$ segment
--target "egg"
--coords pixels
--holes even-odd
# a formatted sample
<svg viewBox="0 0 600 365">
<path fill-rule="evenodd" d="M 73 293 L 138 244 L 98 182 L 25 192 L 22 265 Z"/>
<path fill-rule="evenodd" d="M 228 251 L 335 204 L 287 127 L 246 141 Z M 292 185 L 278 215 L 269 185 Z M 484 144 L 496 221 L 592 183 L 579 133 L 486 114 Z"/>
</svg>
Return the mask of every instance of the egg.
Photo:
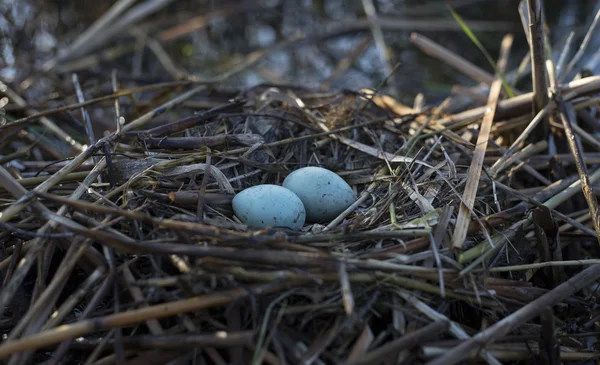
<svg viewBox="0 0 600 365">
<path fill-rule="evenodd" d="M 296 194 L 303 203 L 306 210 L 306 220 L 313 222 L 318 222 L 331 221 L 356 201 L 356 196 L 351 188 L 340 176 L 329 170 L 318 167 L 306 167 L 294 171 L 285 178 L 282 185 Z"/>
<path fill-rule="evenodd" d="M 295 230 L 300 229 L 305 223 L 306 214 L 304 206 L 299 197 L 287 188 L 276 185 L 265 184 L 252 187 L 246 189 L 237 194 L 232 200 L 232 204 L 235 215 L 245 224 L 250 228 L 259 229 L 267 227 L 283 227 Z"/>
</svg>

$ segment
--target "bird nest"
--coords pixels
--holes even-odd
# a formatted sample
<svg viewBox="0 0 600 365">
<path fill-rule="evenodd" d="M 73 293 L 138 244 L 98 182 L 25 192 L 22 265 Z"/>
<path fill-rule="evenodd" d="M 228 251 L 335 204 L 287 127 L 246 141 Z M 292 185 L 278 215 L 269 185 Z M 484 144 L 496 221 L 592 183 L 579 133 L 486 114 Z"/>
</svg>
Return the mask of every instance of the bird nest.
<svg viewBox="0 0 600 365">
<path fill-rule="evenodd" d="M 586 150 L 599 147 L 595 111 L 600 80 L 596 75 L 548 86 L 550 97 L 539 99 L 540 93 L 512 92 L 501 78 L 489 74 L 488 87 L 470 89 L 470 103 L 449 99 L 437 106 L 406 106 L 377 89 L 326 93 L 296 86 L 262 85 L 245 90 L 221 86 L 222 79 L 207 81 L 189 79 L 134 88 L 120 87 L 113 73 L 111 93 L 86 99 L 66 97 L 62 105 L 35 111 L 7 84 L 2 91 L 21 108 L 7 113 L 19 116 L 0 126 L 4 155 L 0 160 L 1 233 L 3 281 L 0 306 L 6 309 L 2 325 L 6 335 L 0 346 L 0 357 L 16 364 L 28 362 L 69 363 L 188 363 L 344 364 L 415 363 L 448 364 L 476 357 L 495 364 L 540 357 L 560 361 L 586 361 L 598 357 L 589 344 L 597 335 L 598 295 L 593 283 L 600 278 L 597 204 L 592 191 L 600 178 L 599 156 Z M 331 221 L 306 224 L 299 230 L 270 227 L 250 230 L 233 212 L 231 201 L 239 191 L 261 184 L 280 184 L 293 171 L 306 166 L 320 166 L 339 174 L 358 196 L 355 204 Z M 92 115 L 102 115 L 106 133 L 102 136 L 90 121 Z M 498 67 L 501 72 L 511 41 L 506 37 Z"/>
</svg>

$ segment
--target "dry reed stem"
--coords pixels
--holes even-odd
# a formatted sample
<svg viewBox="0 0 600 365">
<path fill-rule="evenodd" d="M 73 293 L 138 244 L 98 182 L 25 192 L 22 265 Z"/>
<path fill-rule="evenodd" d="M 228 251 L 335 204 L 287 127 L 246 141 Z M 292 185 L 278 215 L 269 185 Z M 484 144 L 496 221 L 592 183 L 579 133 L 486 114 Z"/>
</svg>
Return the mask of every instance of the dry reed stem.
<svg viewBox="0 0 600 365">
<path fill-rule="evenodd" d="M 65 340 L 102 330 L 118 327 L 123 327 L 153 319 L 163 318 L 178 314 L 224 305 L 234 300 L 250 295 L 249 291 L 244 289 L 235 289 L 187 299 L 143 308 L 92 319 L 83 320 L 70 325 L 65 325 L 17 340 L 3 342 L 0 346 L 0 360 L 13 354 L 25 351 L 44 347 Z M 281 286 L 259 286 L 252 289 L 254 295 L 264 294 L 281 290 Z"/>
<path fill-rule="evenodd" d="M 124 90 L 112 94 L 90 99 L 84 102 L 72 104 L 42 111 L 0 126 L 0 132 L 14 128 L 22 128 L 26 124 L 30 123 L 35 120 L 50 115 L 91 105 L 105 101 L 116 99 L 122 96 L 129 96 L 134 94 L 158 90 L 168 88 L 174 88 L 193 84 L 189 81 L 175 81 L 171 82 L 167 82 Z"/>
<path fill-rule="evenodd" d="M 10 335 L 0 346 L 0 355 L 14 365 L 47 357 L 46 351 L 54 351 L 48 365 L 58 364 L 64 356 L 79 356 L 84 364 L 204 361 L 270 363 L 361 363 L 394 360 L 402 364 L 426 360 L 482 338 L 469 325 L 480 320 L 482 328 L 504 327 L 491 334 L 492 338 L 518 347 L 513 351 L 502 345 L 469 348 L 461 355 L 496 365 L 511 359 L 526 359 L 528 344 L 534 357 L 550 353 L 536 344 L 541 332 L 555 321 L 557 335 L 547 338 L 563 347 L 551 359 L 589 359 L 594 357 L 576 345 L 562 331 L 568 319 L 564 312 L 544 316 L 543 327 L 528 319 L 541 313 L 527 306 L 548 304 L 548 295 L 575 310 L 591 310 L 581 298 L 562 291 L 559 299 L 544 283 L 546 267 L 569 267 L 577 271 L 596 263 L 597 248 L 577 243 L 597 236 L 580 191 L 594 194 L 600 170 L 590 175 L 584 170 L 600 160 L 597 153 L 540 153 L 549 146 L 565 152 L 568 144 L 558 138 L 527 145 L 526 141 L 547 115 L 562 111 L 551 101 L 536 116 L 530 114 L 535 92 L 505 100 L 494 99 L 494 86 L 479 106 L 494 76 L 415 32 L 410 39 L 420 49 L 481 83 L 476 88 L 459 85 L 454 89 L 472 100 L 450 96 L 435 106 L 421 89 L 411 108 L 379 90 L 327 92 L 274 82 L 245 90 L 220 83 L 275 54 L 317 45 L 310 52 L 324 52 L 333 74 L 321 86 L 329 85 L 350 69 L 361 69 L 363 51 L 372 43 L 369 37 L 357 38 L 357 47 L 346 54 L 330 54 L 324 41 L 373 29 L 382 51 L 381 30 L 461 28 L 453 21 L 401 21 L 378 13 L 365 1 L 370 18 L 339 22 L 329 31 L 283 41 L 251 53 L 234 68 L 204 81 L 179 67 L 163 37 L 180 37 L 218 17 L 265 9 L 250 3 L 201 16 L 166 30 L 147 16 L 165 1 L 157 0 L 147 11 L 127 0 L 122 0 L 80 39 L 99 36 L 78 50 L 82 52 L 45 75 L 31 74 L 47 81 L 62 95 L 59 72 L 83 71 L 64 82 L 74 95 L 48 102 L 6 106 L 7 119 L 16 120 L 0 127 L 5 168 L 0 169 L 1 241 L 5 248 L 0 264 L 4 277 L 0 301 L 15 314 L 3 324 Z M 280 184 L 289 172 L 307 165 L 322 166 L 341 175 L 360 198 L 333 221 L 305 225 L 301 231 L 274 228 L 252 231 L 235 216 L 231 202 L 236 193 L 256 184 Z M 586 148 L 600 149 L 593 112 L 599 101 L 600 76 L 550 84 L 571 119 L 566 126 L 551 120 L 554 132 L 579 137 Z M 90 148 L 64 157 L 50 143 L 35 144 L 35 124 L 47 116 L 60 121 L 66 114 L 74 123 L 82 115 Z M 142 47 L 149 47 L 151 61 L 173 77 L 188 79 L 119 90 L 119 86 L 139 83 L 139 76 L 113 72 L 99 77 L 86 71 L 135 52 L 136 67 Z M 549 207 L 566 256 L 541 263 L 530 241 L 536 237 L 529 210 L 542 205 Z M 453 258 L 449 225 L 460 225 L 476 243 Z M 143 18 L 145 23 L 129 31 L 135 41 L 113 37 L 111 18 L 124 30 Z M 530 70 L 521 67 L 505 74 L 512 86 Z M 516 324 L 501 324 L 510 312 L 517 320 L 520 335 L 505 336 Z M 12 137 L 24 139 L 27 148 L 13 153 Z M 115 39 L 115 45 L 92 54 L 90 47 Z M 90 125 L 110 130 L 97 142 Z M 258 74 L 271 78 L 275 74 L 259 64 Z M 147 28 L 157 25 L 158 38 L 148 38 Z M 529 66 L 539 58 L 526 56 L 520 66 Z M 33 288 L 28 287 L 27 274 L 37 278 Z M 22 295 L 32 295 L 31 303 L 20 304 Z M 463 219 L 465 207 L 477 219 Z M 566 63 L 567 49 L 561 53 L 561 64 Z M 554 78 L 554 65 L 544 65 Z M 595 318 L 584 322 L 589 330 Z M 503 41 L 502 62 L 507 52 Z"/>
<path fill-rule="evenodd" d="M 449 325 L 448 321 L 443 320 L 439 320 L 411 333 L 406 334 L 398 339 L 390 342 L 385 345 L 367 353 L 360 358 L 344 363 L 347 365 L 354 365 L 371 364 L 376 363 L 384 359 L 405 349 L 410 349 L 419 345 L 438 336 L 446 330 L 447 330 Z"/>
<path fill-rule="evenodd" d="M 515 117 L 520 115 L 524 115 L 528 113 L 528 107 L 533 101 L 533 92 L 522 94 L 509 99 L 499 101 L 497 108 L 497 114 L 496 118 L 502 118 Z M 600 91 L 600 76 L 592 76 L 572 81 L 559 87 L 560 92 L 565 93 L 565 100 L 569 100 L 579 96 L 584 96 Z M 471 122 L 483 117 L 487 111 L 487 106 L 478 107 L 446 117 L 440 119 L 436 122 L 446 127 L 465 122 Z"/>
<path fill-rule="evenodd" d="M 414 294 L 398 289 L 397 294 L 425 315 L 432 320 L 443 321 L 448 321 L 449 325 L 449 330 L 457 339 L 466 340 L 471 337 L 461 328 L 459 324 L 455 323 L 445 316 L 436 311 L 425 303 L 417 298 Z M 489 365 L 500 365 L 501 363 L 491 354 L 486 349 L 480 349 L 479 355 L 488 362 Z"/>
<path fill-rule="evenodd" d="M 513 329 L 540 314 L 543 309 L 552 306 L 567 297 L 586 287 L 600 278 L 600 265 L 593 265 L 578 274 L 537 299 L 529 303 L 515 312 L 499 321 L 490 327 L 474 336 L 470 339 L 453 348 L 443 355 L 427 363 L 427 365 L 454 365 L 469 357 L 472 352 L 493 342 L 503 336 L 507 334 Z"/>
<path fill-rule="evenodd" d="M 529 25 L 529 38 L 530 52 L 532 56 L 531 60 L 533 84 L 533 113 L 537 114 L 547 105 L 549 100 L 548 95 L 548 86 L 549 86 L 546 68 L 546 58 L 545 33 L 543 27 L 544 18 L 543 9 L 543 2 L 536 0 L 527 0 L 528 5 Z"/>
<path fill-rule="evenodd" d="M 62 140 L 64 141 L 72 148 L 76 151 L 82 151 L 85 149 L 83 145 L 74 140 L 70 135 L 53 122 L 47 118 L 41 116 L 40 122 L 43 126 L 49 130 Z M 8 97 L 22 107 L 27 107 L 27 102 L 22 98 L 14 91 L 7 85 L 0 81 L 0 89 L 9 96 Z M 33 115 L 37 114 L 37 111 L 28 108 L 28 114 Z M 1 130 L 10 126 L 10 125 L 0 126 Z M 10 133 L 6 133 L 8 134 L 3 136 L 3 140 L 4 139 L 11 134 Z M 17 131 L 13 129 L 12 132 L 14 133 Z"/>
<path fill-rule="evenodd" d="M 464 245 L 467 232 L 471 217 L 472 207 L 475 201 L 480 177 L 489 137 L 498 101 L 502 88 L 502 79 L 498 75 L 492 84 L 487 105 L 488 109 L 481 124 L 481 129 L 477 141 L 477 143 L 469 171 L 469 175 L 465 186 L 463 200 L 460 206 L 456 223 L 452 239 L 451 248 L 458 250 L 462 249 Z M 504 72 L 513 39 L 513 35 L 506 35 L 502 42 L 498 64 L 498 68 L 499 72 Z"/>
<path fill-rule="evenodd" d="M 565 130 L 568 143 L 574 158 L 578 173 L 580 178 L 582 191 L 588 205 L 594 228 L 596 232 L 596 237 L 600 245 L 600 212 L 599 212 L 597 199 L 592 190 L 590 177 L 586 166 L 582 159 L 582 149 L 579 141 L 574 134 L 572 128 L 572 122 L 565 104 L 557 94 L 555 99 L 558 105 L 559 115 Z"/>
<path fill-rule="evenodd" d="M 440 45 L 428 38 L 418 33 L 412 33 L 410 37 L 411 42 L 417 45 L 425 53 L 453 67 L 473 79 L 477 81 L 491 86 L 494 80 L 493 75 L 470 62 L 464 58 Z"/>
</svg>

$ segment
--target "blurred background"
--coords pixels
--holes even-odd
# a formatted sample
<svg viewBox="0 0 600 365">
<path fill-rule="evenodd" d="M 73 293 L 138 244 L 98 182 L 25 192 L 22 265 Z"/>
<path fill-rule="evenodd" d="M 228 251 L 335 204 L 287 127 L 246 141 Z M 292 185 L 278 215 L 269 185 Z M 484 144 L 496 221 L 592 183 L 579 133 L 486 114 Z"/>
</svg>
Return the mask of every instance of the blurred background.
<svg viewBox="0 0 600 365">
<path fill-rule="evenodd" d="M 394 0 L 265 0 L 259 1 L 141 0 L 97 1 L 65 0 L 1 0 L 0 5 L 0 80 L 15 87 L 28 100 L 53 98 L 43 86 L 50 80 L 38 76 L 51 70 L 53 77 L 68 77 L 75 72 L 83 80 L 110 75 L 115 69 L 121 82 L 131 81 L 138 85 L 172 80 L 178 76 L 166 69 L 165 62 L 185 74 L 202 79 L 214 78 L 235 67 L 256 51 L 269 52 L 259 63 L 228 79 L 228 85 L 245 88 L 264 83 L 291 84 L 314 88 L 339 90 L 378 86 L 397 64 L 387 86 L 404 103 L 410 103 L 422 91 L 430 102 L 443 99 L 455 84 L 471 85 L 475 82 L 422 52 L 408 40 L 412 32 L 420 33 L 441 44 L 488 71 L 494 72 L 483 55 L 459 27 L 446 5 L 450 5 L 468 23 L 485 48 L 496 58 L 502 36 L 508 32 L 516 35 L 508 70 L 516 69 L 528 51 L 518 10 L 519 0 L 452 0 L 448 1 Z M 598 1 L 549 0 L 544 2 L 552 46 L 558 56 L 570 32 L 574 32 L 574 45 L 580 44 L 599 6 Z M 112 33 L 104 30 L 87 41 L 79 54 L 71 52 L 68 57 L 52 65 L 58 55 L 67 51 L 79 37 L 110 9 L 121 6 L 120 14 L 112 20 L 115 26 Z M 365 11 L 371 4 L 375 10 L 389 57 L 387 63 L 382 60 L 382 49 L 376 45 Z M 594 36 L 581 63 L 595 73 L 599 72 L 600 36 Z M 346 58 L 352 63 L 343 74 L 335 76 L 336 66 Z M 529 85 L 518 85 L 527 90 Z"/>
</svg>

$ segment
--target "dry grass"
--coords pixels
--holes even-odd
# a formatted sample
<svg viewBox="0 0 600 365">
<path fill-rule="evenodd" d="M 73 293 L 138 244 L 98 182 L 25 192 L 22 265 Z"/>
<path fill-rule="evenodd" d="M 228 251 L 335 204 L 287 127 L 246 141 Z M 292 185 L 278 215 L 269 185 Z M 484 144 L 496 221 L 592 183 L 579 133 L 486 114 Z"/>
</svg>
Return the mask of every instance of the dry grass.
<svg viewBox="0 0 600 365">
<path fill-rule="evenodd" d="M 135 88 L 124 87 L 115 72 L 101 76 L 113 92 L 86 99 L 78 78 L 71 79 L 77 98 L 65 98 L 62 106 L 37 110 L 6 84 L 3 93 L 19 107 L 5 116 L 18 115 L 0 128 L 1 149 L 8 152 L 0 160 L 0 241 L 2 245 L 0 307 L 8 309 L 1 325 L 7 336 L 0 344 L 0 357 L 9 364 L 42 363 L 123 364 L 208 363 L 297 364 L 454 364 L 471 357 L 494 365 L 535 358 L 549 364 L 599 358 L 587 343 L 598 335 L 597 287 L 592 286 L 600 277 L 599 221 L 595 191 L 600 179 L 597 105 L 600 76 L 590 76 L 568 81 L 550 78 L 547 86 L 541 80 L 539 47 L 534 47 L 534 94 L 517 90 L 514 99 L 503 93 L 501 80 L 415 32 L 410 39 L 426 52 L 482 83 L 479 88 L 456 87 L 455 91 L 474 97 L 469 106 L 456 111 L 454 95 L 436 107 L 407 106 L 375 89 L 336 93 L 289 86 L 260 86 L 247 90 L 226 88 L 220 83 L 253 65 L 272 50 L 253 53 L 238 67 L 210 80 L 200 80 L 174 65 L 157 40 L 151 40 L 151 50 L 176 81 Z M 307 225 L 299 232 L 278 229 L 250 230 L 235 217 L 230 204 L 235 193 L 257 184 L 280 184 L 292 170 L 311 165 L 337 171 L 355 190 L 359 200 L 334 221 Z M 389 68 L 380 35 L 386 21 L 372 13 L 372 2 L 364 1 L 381 54 Z M 161 38 L 179 37 L 202 26 L 204 18 L 193 18 L 189 23 L 162 31 Z M 111 132 L 99 136 L 89 116 L 108 115 Z M 78 57 L 85 57 L 87 42 L 99 29 L 90 28 L 76 44 Z M 502 72 L 510 55 L 511 35 L 507 35 L 498 67 Z M 67 133 L 68 119 L 82 120 L 83 135 Z M 354 52 L 334 72 L 338 78 L 362 52 Z M 529 40 L 545 39 L 542 26 L 527 28 Z M 29 127 L 42 126 L 48 138 L 37 138 Z M 47 72 L 67 65 L 55 60 L 46 64 Z M 109 25 L 111 18 L 98 22 L 100 29 Z M 541 5 L 531 0 L 529 10 Z"/>
</svg>

